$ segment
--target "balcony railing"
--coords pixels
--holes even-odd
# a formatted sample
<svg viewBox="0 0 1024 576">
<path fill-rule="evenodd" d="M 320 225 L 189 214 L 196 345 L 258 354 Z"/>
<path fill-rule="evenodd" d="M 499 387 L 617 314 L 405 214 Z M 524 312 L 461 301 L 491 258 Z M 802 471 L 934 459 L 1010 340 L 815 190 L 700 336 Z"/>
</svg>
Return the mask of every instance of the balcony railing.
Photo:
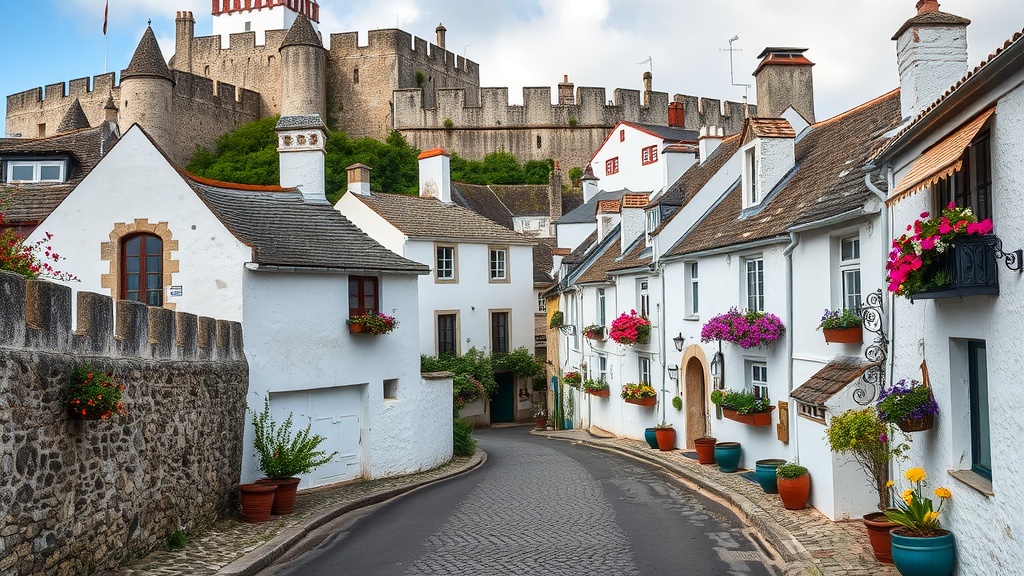
<svg viewBox="0 0 1024 576">
<path fill-rule="evenodd" d="M 999 294 L 998 273 L 998 259 L 1005 259 L 1006 266 L 1011 270 L 1020 271 L 1020 250 L 1009 253 L 1003 253 L 1001 240 L 996 235 L 971 235 L 957 238 L 952 247 L 945 255 L 945 262 L 936 275 L 949 280 L 941 286 L 912 295 L 912 300 L 925 299 L 934 299 Z"/>
</svg>

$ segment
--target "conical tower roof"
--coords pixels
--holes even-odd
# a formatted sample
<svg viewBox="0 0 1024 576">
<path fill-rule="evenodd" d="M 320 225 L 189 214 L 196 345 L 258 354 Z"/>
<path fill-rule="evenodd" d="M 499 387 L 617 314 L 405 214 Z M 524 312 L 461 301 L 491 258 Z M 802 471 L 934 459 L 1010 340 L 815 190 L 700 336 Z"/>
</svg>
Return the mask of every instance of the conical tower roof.
<svg viewBox="0 0 1024 576">
<path fill-rule="evenodd" d="M 281 45 L 280 50 L 282 50 L 286 47 L 303 45 L 324 48 L 319 35 L 313 27 L 310 21 L 306 15 L 300 13 L 290 28 Z"/>
<path fill-rule="evenodd" d="M 146 77 L 161 78 L 173 81 L 173 78 L 163 56 L 158 43 L 151 27 L 147 27 L 127 69 L 122 74 L 122 80 L 130 78 Z"/>
<path fill-rule="evenodd" d="M 90 127 L 89 122 L 80 103 L 79 99 L 76 98 L 65 114 L 57 129 L 57 133 L 62 133 L 69 132 Z"/>
</svg>

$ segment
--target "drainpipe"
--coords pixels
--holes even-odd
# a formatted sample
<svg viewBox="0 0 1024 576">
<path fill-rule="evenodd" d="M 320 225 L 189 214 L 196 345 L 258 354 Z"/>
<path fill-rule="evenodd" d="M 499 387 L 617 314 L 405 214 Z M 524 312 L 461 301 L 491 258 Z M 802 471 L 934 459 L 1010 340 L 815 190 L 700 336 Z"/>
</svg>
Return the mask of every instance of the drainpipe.
<svg viewBox="0 0 1024 576">
<path fill-rule="evenodd" d="M 793 369 L 794 365 L 793 356 L 793 321 L 794 317 L 793 308 L 793 269 L 792 254 L 798 245 L 800 240 L 797 232 L 789 231 L 790 242 L 783 250 L 786 268 L 785 280 L 786 308 L 786 347 L 788 359 L 787 390 L 787 402 L 789 402 L 794 385 Z M 795 420 L 796 410 L 788 410 L 789 421 L 787 425 L 792 432 L 791 436 L 796 460 L 799 463 L 799 435 L 796 429 L 792 424 Z"/>
<path fill-rule="evenodd" d="M 888 197 L 888 192 L 878 188 L 871 180 L 871 173 L 879 169 L 873 164 L 866 164 L 863 169 L 865 171 L 864 180 L 865 186 L 883 202 L 880 219 L 883 249 L 887 254 L 892 241 L 892 233 L 889 215 L 889 210 L 885 203 Z M 886 303 L 889 311 L 887 325 L 887 330 L 890 337 L 890 350 L 886 351 L 889 364 L 886 377 L 891 384 L 894 364 L 893 352 L 894 348 L 893 338 L 895 321 L 895 312 L 893 304 L 894 298 L 886 291 L 888 298 Z M 890 190 L 892 186 L 893 171 L 891 165 L 885 164 L 885 187 Z M 881 382 L 881 386 L 887 382 Z"/>
<path fill-rule="evenodd" d="M 659 320 L 660 326 L 660 352 L 662 360 L 662 396 L 661 400 L 662 416 L 661 423 L 666 423 L 666 382 L 668 378 L 667 371 L 668 362 L 667 357 L 666 340 L 668 334 L 666 320 L 666 292 L 664 268 L 664 263 L 659 260 L 656 266 L 656 270 L 660 277 L 661 291 L 661 296 Z"/>
</svg>

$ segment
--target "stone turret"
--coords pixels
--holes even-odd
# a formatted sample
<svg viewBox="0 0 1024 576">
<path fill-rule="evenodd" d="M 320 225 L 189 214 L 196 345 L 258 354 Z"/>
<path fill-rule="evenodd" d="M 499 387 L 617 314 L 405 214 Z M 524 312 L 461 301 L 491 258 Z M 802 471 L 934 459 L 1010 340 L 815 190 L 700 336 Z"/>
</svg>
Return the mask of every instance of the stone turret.
<svg viewBox="0 0 1024 576">
<path fill-rule="evenodd" d="M 436 43 L 439 48 L 443 49 L 445 48 L 445 44 L 446 28 L 440 22 L 435 31 L 436 33 Z"/>
<path fill-rule="evenodd" d="M 928 106 L 965 75 L 968 67 L 967 30 L 970 20 L 940 11 L 937 0 L 919 0 L 916 5 L 918 14 L 906 22 L 892 38 L 896 43 L 900 80 L 901 111 L 904 118 L 912 117 Z"/>
<path fill-rule="evenodd" d="M 133 124 L 139 124 L 162 150 L 169 153 L 173 151 L 172 97 L 173 89 L 173 79 L 151 27 L 147 28 L 127 68 L 121 74 L 121 90 L 120 125 L 125 132 Z"/>
<path fill-rule="evenodd" d="M 326 108 L 325 67 L 326 54 L 319 35 L 304 14 L 299 14 L 287 34 L 280 48 L 282 77 L 281 117 L 302 116 L 315 114 L 325 118 Z"/>
</svg>

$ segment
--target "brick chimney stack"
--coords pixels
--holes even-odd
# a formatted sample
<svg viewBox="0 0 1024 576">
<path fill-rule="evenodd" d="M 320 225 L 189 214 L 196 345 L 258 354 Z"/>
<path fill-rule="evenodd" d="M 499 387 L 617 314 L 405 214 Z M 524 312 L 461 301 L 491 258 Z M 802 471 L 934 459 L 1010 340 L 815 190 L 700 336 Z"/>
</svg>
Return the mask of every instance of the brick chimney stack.
<svg viewBox="0 0 1024 576">
<path fill-rule="evenodd" d="M 926 13 L 934 12 L 938 12 L 939 5 L 937 0 L 919 0 L 916 5 L 917 11 L 919 15 Z"/>
<path fill-rule="evenodd" d="M 556 159 L 550 176 L 549 191 L 549 215 L 551 222 L 562 216 L 562 174 L 559 167 L 559 163 Z"/>
<path fill-rule="evenodd" d="M 436 39 L 436 44 L 440 49 L 445 49 L 445 42 L 446 28 L 440 22 L 435 31 L 437 40 Z"/>
<path fill-rule="evenodd" d="M 359 195 L 366 196 L 370 196 L 370 167 L 362 163 L 358 163 L 347 167 L 347 180 L 348 182 L 347 191 Z"/>
<path fill-rule="evenodd" d="M 575 104 L 574 89 L 574 84 L 568 81 L 568 75 L 564 75 L 563 82 L 558 84 L 558 95 L 559 105 L 571 105 Z"/>
</svg>

